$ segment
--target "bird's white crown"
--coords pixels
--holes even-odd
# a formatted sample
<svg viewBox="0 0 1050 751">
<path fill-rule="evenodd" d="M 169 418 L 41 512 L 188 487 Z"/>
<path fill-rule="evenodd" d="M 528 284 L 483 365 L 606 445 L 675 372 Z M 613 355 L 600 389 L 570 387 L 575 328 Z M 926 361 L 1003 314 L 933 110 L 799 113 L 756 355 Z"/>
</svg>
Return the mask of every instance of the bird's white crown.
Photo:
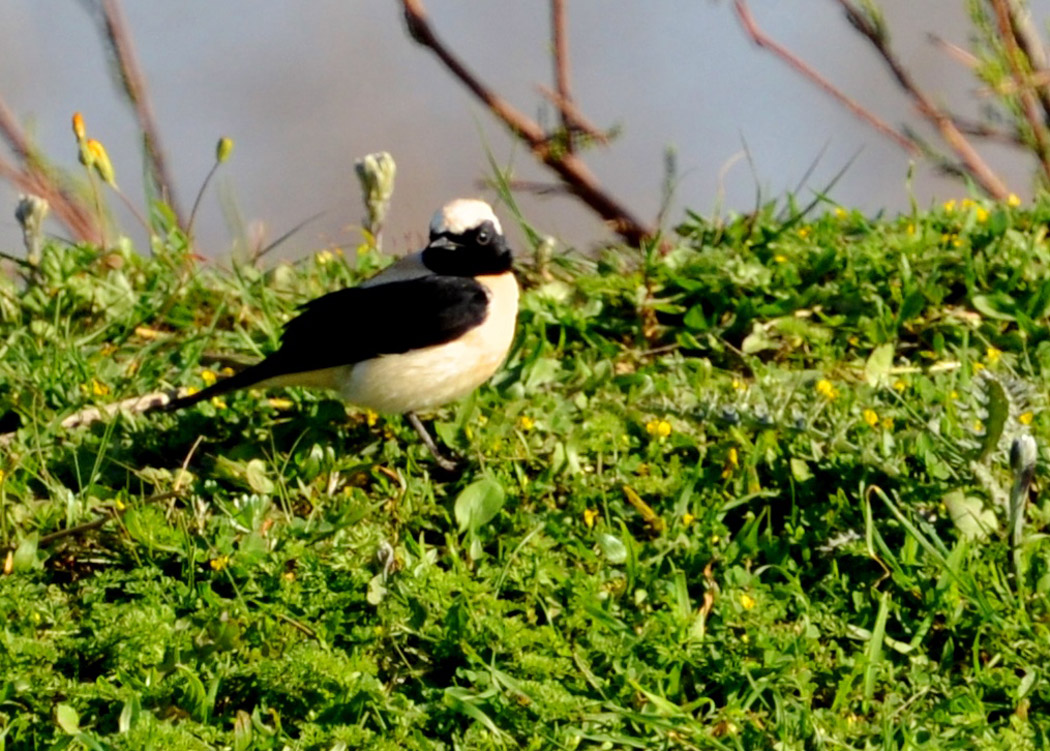
<svg viewBox="0 0 1050 751">
<path fill-rule="evenodd" d="M 478 227 L 485 221 L 490 221 L 498 233 L 502 234 L 502 229 L 499 221 L 490 205 L 483 200 L 475 199 L 456 199 L 446 204 L 434 214 L 430 224 L 430 231 L 432 236 L 446 233 L 457 235 Z"/>
</svg>

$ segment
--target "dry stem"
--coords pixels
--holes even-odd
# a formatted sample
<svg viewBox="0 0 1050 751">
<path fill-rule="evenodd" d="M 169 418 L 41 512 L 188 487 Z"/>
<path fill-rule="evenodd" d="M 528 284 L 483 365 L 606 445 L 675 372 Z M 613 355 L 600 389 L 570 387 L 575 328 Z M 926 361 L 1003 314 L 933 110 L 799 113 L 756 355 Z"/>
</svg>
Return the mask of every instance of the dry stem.
<svg viewBox="0 0 1050 751">
<path fill-rule="evenodd" d="M 1010 193 L 1001 178 L 991 169 L 970 142 L 956 126 L 951 115 L 940 108 L 916 83 L 909 72 L 889 47 L 888 43 L 879 29 L 873 26 L 865 16 L 848 0 L 836 0 L 845 10 L 849 22 L 871 43 L 887 65 L 898 84 L 912 99 L 921 115 L 935 126 L 943 139 L 961 161 L 964 169 L 986 193 L 996 200 L 1005 200 Z"/>
<path fill-rule="evenodd" d="M 654 230 L 634 217 L 628 210 L 605 191 L 590 170 L 576 155 L 561 148 L 555 148 L 552 141 L 539 125 L 527 117 L 482 83 L 440 40 L 430 26 L 422 0 L 402 0 L 408 31 L 415 41 L 433 51 L 449 71 L 457 78 L 508 127 L 515 136 L 527 144 L 535 157 L 551 168 L 570 189 L 576 195 L 601 216 L 624 241 L 636 247 L 654 234 Z"/>
<path fill-rule="evenodd" d="M 101 5 L 107 41 L 112 51 L 124 90 L 133 107 L 143 135 L 153 177 L 162 198 L 172 209 L 181 228 L 186 226 L 176 200 L 173 185 L 160 142 L 159 132 L 149 98 L 147 85 L 136 55 L 129 30 L 119 0 L 102 0 Z"/>
<path fill-rule="evenodd" d="M 837 88 L 826 78 L 799 57 L 764 33 L 757 25 L 746 0 L 735 0 L 734 7 L 742 26 L 757 46 L 767 49 L 834 98 L 858 117 L 895 142 L 912 156 L 918 155 L 921 151 L 916 143 Z"/>
</svg>

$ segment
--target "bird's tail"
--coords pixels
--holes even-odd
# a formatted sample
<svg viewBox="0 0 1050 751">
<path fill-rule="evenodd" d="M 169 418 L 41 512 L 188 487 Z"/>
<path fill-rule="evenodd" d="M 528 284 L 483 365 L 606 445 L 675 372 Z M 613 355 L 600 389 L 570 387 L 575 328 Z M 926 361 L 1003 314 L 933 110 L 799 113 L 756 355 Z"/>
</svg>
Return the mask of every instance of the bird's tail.
<svg viewBox="0 0 1050 751">
<path fill-rule="evenodd" d="M 271 363 L 264 361 L 223 379 L 204 389 L 185 396 L 173 399 L 161 408 L 168 412 L 182 409 L 223 394 L 257 385 L 277 375 Z"/>
</svg>

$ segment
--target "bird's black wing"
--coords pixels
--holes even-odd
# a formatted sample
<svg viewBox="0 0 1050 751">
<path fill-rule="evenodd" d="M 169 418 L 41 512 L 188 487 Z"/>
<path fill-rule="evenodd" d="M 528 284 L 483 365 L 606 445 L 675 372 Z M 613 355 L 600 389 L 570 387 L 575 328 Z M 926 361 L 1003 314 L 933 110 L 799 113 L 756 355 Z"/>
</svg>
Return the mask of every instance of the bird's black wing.
<svg viewBox="0 0 1050 751">
<path fill-rule="evenodd" d="M 300 314 L 285 325 L 279 350 L 268 358 L 283 373 L 302 372 L 355 363 L 384 354 L 395 354 L 452 341 L 483 322 L 487 314 L 488 293 L 480 283 L 470 277 L 427 276 L 411 280 L 344 289 L 322 296 L 303 305 Z"/>
</svg>

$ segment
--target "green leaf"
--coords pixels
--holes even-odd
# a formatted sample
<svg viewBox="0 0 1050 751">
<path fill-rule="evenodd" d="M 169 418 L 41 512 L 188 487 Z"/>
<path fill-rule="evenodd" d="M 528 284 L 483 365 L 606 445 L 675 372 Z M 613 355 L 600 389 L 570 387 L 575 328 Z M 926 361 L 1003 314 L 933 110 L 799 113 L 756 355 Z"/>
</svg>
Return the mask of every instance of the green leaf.
<svg viewBox="0 0 1050 751">
<path fill-rule="evenodd" d="M 792 475 L 796 482 L 805 482 L 813 478 L 813 474 L 808 465 L 804 460 L 793 457 L 790 460 L 790 467 Z"/>
<path fill-rule="evenodd" d="M 952 522 L 962 537 L 966 539 L 983 541 L 988 539 L 991 533 L 996 532 L 998 528 L 998 523 L 995 513 L 990 509 L 985 509 L 982 499 L 971 496 L 966 496 L 962 490 L 954 490 L 944 495 L 943 502 L 948 511 Z"/>
<path fill-rule="evenodd" d="M 454 514 L 461 532 L 475 533 L 496 516 L 504 505 L 505 499 L 505 492 L 501 484 L 489 478 L 484 478 L 468 485 L 458 496 L 454 505 Z"/>
<path fill-rule="evenodd" d="M 993 295 L 978 294 L 973 296 L 972 301 L 973 307 L 984 316 L 998 320 L 1013 321 L 1015 317 L 1012 313 L 1004 311 L 1004 308 L 1012 309 L 1017 306 L 1012 297 L 1003 293 L 997 293 Z"/>
<path fill-rule="evenodd" d="M 1010 401 L 1001 383 L 996 378 L 987 378 L 984 383 L 988 399 L 987 409 L 988 415 L 985 421 L 985 433 L 983 437 L 980 457 L 983 461 L 997 447 L 1010 412 Z"/>
<path fill-rule="evenodd" d="M 616 565 L 622 564 L 626 562 L 628 556 L 626 547 L 620 539 L 611 533 L 603 532 L 598 536 L 598 543 L 603 555 L 609 563 Z"/>
<path fill-rule="evenodd" d="M 70 735 L 75 735 L 79 733 L 79 717 L 77 712 L 71 705 L 64 703 L 59 703 L 55 709 L 55 719 L 60 728 L 66 733 Z"/>
<path fill-rule="evenodd" d="M 261 459 L 257 458 L 248 461 L 245 471 L 245 478 L 251 489 L 255 492 L 261 494 L 271 494 L 274 490 L 274 484 L 267 475 L 267 470 L 265 462 Z"/>
<path fill-rule="evenodd" d="M 864 372 L 866 382 L 871 386 L 877 388 L 888 386 L 894 358 L 895 349 L 893 343 L 883 343 L 874 349 L 865 364 Z"/>
</svg>

